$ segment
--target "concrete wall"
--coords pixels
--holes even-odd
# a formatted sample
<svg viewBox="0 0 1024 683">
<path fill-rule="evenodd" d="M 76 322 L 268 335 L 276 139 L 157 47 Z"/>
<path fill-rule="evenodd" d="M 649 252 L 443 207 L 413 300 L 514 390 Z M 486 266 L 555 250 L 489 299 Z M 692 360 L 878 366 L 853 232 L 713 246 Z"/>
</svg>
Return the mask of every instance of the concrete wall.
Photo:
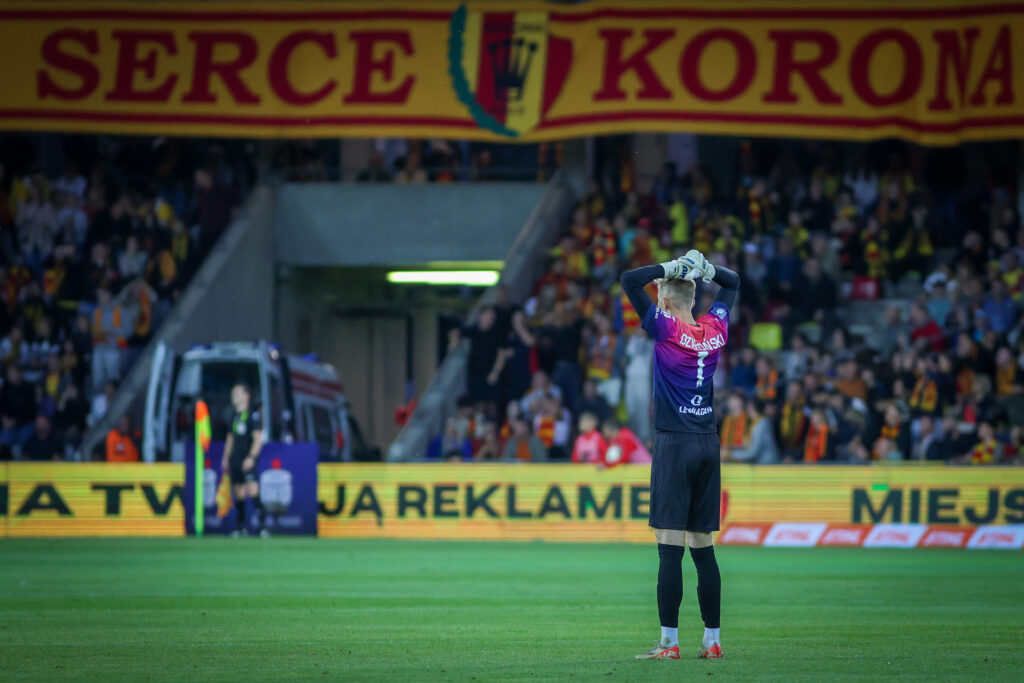
<svg viewBox="0 0 1024 683">
<path fill-rule="evenodd" d="M 440 294 L 431 288 L 388 284 L 385 279 L 386 268 L 307 268 L 279 267 L 277 283 L 277 319 L 275 336 L 287 349 L 300 353 L 316 352 L 325 361 L 335 366 L 352 404 L 353 409 L 371 442 L 385 448 L 399 432 L 393 418 L 395 408 L 407 401 L 407 388 L 416 396 L 421 396 L 435 374 L 440 351 L 438 341 L 438 319 L 442 314 L 464 317 L 476 302 L 479 289 L 464 297 Z"/>
<path fill-rule="evenodd" d="M 289 265 L 314 266 L 352 266 L 422 264 L 431 261 L 502 260 L 544 191 L 544 186 L 533 183 L 476 183 L 453 185 L 331 184 L 300 184 L 279 186 L 275 212 L 278 262 Z"/>
</svg>

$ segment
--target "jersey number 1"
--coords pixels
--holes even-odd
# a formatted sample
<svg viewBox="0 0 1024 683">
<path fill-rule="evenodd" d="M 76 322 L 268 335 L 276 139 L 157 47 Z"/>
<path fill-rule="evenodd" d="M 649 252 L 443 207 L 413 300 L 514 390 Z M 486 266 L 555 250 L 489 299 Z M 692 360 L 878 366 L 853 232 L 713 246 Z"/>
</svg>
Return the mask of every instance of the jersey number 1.
<svg viewBox="0 0 1024 683">
<path fill-rule="evenodd" d="M 696 386 L 701 387 L 704 380 L 704 375 L 705 359 L 710 353 L 706 351 L 702 351 L 698 353 L 697 368 L 697 377 Z"/>
</svg>

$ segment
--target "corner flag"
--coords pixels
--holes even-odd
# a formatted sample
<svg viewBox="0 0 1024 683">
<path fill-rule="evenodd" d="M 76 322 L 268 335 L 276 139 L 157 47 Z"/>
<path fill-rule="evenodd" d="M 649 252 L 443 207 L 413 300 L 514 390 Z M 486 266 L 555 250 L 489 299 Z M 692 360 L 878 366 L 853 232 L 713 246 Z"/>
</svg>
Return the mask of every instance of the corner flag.
<svg viewBox="0 0 1024 683">
<path fill-rule="evenodd" d="M 203 536 L 205 515 L 204 494 L 203 490 L 206 454 L 210 446 L 212 433 L 210 417 L 207 404 L 201 400 L 196 402 L 195 414 L 195 481 L 194 524 L 196 536 Z"/>
</svg>

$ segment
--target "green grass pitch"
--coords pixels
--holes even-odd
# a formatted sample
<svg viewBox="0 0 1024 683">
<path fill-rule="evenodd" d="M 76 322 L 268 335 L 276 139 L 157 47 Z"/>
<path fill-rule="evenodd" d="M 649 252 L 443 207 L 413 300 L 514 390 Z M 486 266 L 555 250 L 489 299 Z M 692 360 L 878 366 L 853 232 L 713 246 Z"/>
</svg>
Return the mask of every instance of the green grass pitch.
<svg viewBox="0 0 1024 683">
<path fill-rule="evenodd" d="M 659 636 L 655 594 L 657 558 L 654 546 L 477 543 L 210 538 L 153 540 L 0 540 L 0 679 L 199 680 L 278 679 L 363 680 L 645 680 L 676 676 L 704 680 L 956 679 L 1021 680 L 1024 675 L 1024 553 L 999 551 L 718 548 L 723 575 L 723 643 L 726 659 L 712 662 L 693 659 L 702 636 L 692 563 L 684 559 L 684 598 L 680 628 L 683 661 L 635 661 Z"/>
</svg>

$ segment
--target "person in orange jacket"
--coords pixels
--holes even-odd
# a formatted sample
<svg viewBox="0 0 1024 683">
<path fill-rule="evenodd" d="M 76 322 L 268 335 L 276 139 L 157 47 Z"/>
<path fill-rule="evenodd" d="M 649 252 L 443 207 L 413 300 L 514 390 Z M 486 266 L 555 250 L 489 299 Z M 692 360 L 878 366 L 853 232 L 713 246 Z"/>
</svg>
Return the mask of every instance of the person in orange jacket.
<svg viewBox="0 0 1024 683">
<path fill-rule="evenodd" d="M 106 438 L 106 462 L 139 462 L 140 458 L 138 448 L 135 443 L 131 431 L 131 420 L 128 415 L 124 415 L 118 420 L 116 428 L 109 431 Z"/>
</svg>

